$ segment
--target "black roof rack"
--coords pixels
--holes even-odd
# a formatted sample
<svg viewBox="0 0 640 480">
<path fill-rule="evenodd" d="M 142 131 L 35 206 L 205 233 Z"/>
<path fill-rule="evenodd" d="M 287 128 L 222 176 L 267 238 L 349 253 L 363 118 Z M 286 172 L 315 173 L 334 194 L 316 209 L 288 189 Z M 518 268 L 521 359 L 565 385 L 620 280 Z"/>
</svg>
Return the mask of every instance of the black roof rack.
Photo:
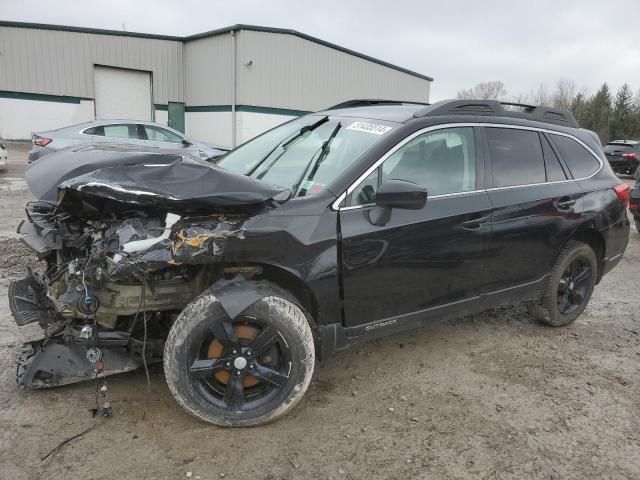
<svg viewBox="0 0 640 480">
<path fill-rule="evenodd" d="M 415 118 L 430 116 L 455 115 L 482 115 L 519 118 L 569 127 L 578 128 L 578 124 L 573 115 L 570 111 L 541 106 L 535 106 L 523 104 L 507 102 L 501 102 L 493 100 L 445 100 L 431 105 L 420 110 L 413 114 Z"/>
<path fill-rule="evenodd" d="M 422 105 L 427 106 L 431 104 L 427 103 L 414 101 L 400 101 L 396 100 L 376 99 L 352 99 L 354 100 L 349 100 L 330 107 L 325 110 L 330 110 L 348 108 L 352 108 L 365 106 L 386 105 Z"/>
</svg>

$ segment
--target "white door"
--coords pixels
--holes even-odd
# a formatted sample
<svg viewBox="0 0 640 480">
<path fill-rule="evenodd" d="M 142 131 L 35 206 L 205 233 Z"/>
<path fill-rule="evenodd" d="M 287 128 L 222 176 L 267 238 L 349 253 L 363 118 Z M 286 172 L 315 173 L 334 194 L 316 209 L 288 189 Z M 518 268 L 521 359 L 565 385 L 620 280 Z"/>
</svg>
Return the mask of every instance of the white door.
<svg viewBox="0 0 640 480">
<path fill-rule="evenodd" d="M 96 118 L 115 118 L 141 120 L 152 120 L 152 106 L 151 73 L 126 69 L 95 66 L 94 73 Z"/>
</svg>

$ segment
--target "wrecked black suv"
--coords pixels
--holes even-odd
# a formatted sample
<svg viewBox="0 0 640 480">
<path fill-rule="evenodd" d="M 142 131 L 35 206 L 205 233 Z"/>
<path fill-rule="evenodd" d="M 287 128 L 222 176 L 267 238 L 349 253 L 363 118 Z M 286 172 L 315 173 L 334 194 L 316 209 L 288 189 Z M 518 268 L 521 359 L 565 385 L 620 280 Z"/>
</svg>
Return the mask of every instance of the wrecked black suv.
<svg viewBox="0 0 640 480">
<path fill-rule="evenodd" d="M 26 344 L 18 366 L 18 383 L 31 388 L 45 388 L 134 369 L 163 359 L 167 385 L 181 406 L 203 421 L 226 426 L 258 425 L 284 414 L 305 394 L 317 361 L 361 341 L 414 327 L 432 317 L 461 316 L 506 303 L 527 301 L 532 315 L 553 326 L 567 325 L 583 312 L 599 279 L 618 263 L 628 242 L 629 224 L 625 212 L 629 191 L 612 173 L 595 133 L 579 129 L 568 111 L 460 99 L 427 105 L 379 101 L 354 101 L 286 123 L 235 149 L 212 166 L 166 154 L 166 162 L 104 168 L 66 181 L 60 186 L 58 203 L 34 202 L 27 206 L 27 220 L 18 228 L 26 243 L 46 261 L 46 270 L 11 284 L 10 306 L 18 324 L 38 322 L 45 332 L 43 339 Z"/>
</svg>

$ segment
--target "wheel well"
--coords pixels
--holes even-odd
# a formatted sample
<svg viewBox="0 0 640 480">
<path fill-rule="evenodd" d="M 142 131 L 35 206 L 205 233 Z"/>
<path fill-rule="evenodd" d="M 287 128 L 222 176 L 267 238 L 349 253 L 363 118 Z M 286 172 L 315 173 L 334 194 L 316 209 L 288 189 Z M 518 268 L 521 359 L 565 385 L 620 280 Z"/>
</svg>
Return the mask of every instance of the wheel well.
<svg viewBox="0 0 640 480">
<path fill-rule="evenodd" d="M 285 269 L 266 264 L 255 265 L 261 267 L 262 271 L 261 277 L 274 283 L 293 294 L 300 303 L 303 308 L 308 312 L 311 317 L 311 328 L 315 331 L 318 312 L 319 311 L 318 304 L 314 294 L 300 278 Z"/>
<path fill-rule="evenodd" d="M 596 280 L 596 284 L 600 281 L 603 275 L 604 260 L 606 251 L 606 244 L 604 238 L 601 233 L 594 229 L 586 229 L 578 232 L 572 236 L 571 240 L 580 241 L 589 245 L 595 252 L 598 264 L 598 270 Z"/>
</svg>

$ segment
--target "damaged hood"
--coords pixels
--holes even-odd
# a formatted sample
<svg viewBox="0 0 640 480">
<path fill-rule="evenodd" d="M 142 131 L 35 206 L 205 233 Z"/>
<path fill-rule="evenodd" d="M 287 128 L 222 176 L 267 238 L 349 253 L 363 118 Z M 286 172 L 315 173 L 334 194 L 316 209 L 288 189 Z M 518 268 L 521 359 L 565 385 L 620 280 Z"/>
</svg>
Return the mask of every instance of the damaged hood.
<svg viewBox="0 0 640 480">
<path fill-rule="evenodd" d="M 190 156 L 185 152 L 180 153 L 173 151 L 168 151 L 135 145 L 101 143 L 99 144 L 85 144 L 68 147 L 49 154 L 28 166 L 25 176 L 29 188 L 39 200 L 55 202 L 58 196 L 58 186 L 66 180 L 104 168 L 123 165 L 146 164 L 168 164 L 176 161 L 186 156 L 195 160 L 201 160 Z"/>
<path fill-rule="evenodd" d="M 173 211 L 196 210 L 208 210 L 219 207 L 232 207 L 256 205 L 265 203 L 286 190 L 285 189 L 242 175 L 230 172 L 223 169 L 186 158 L 182 158 L 167 164 L 149 164 L 127 165 L 103 168 L 65 181 L 59 187 L 61 201 L 90 201 L 99 198 L 144 207 Z"/>
</svg>

